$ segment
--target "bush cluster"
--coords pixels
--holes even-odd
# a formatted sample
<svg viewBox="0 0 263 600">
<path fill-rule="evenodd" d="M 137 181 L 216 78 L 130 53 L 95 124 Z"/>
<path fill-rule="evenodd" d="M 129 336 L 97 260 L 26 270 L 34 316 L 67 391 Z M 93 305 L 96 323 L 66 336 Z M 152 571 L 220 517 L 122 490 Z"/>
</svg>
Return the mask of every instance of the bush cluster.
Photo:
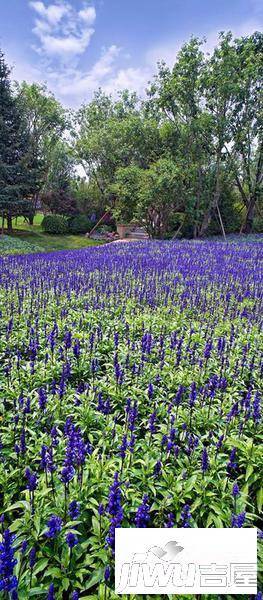
<svg viewBox="0 0 263 600">
<path fill-rule="evenodd" d="M 42 228 L 45 232 L 45 233 L 56 234 L 64 234 L 68 233 L 69 229 L 68 224 L 66 217 L 59 215 L 51 214 L 53 215 L 46 215 L 43 219 L 41 224 Z"/>
<path fill-rule="evenodd" d="M 84 234 L 92 230 L 93 225 L 92 221 L 85 215 L 81 214 L 77 215 L 74 217 L 69 218 L 65 216 L 55 214 L 51 214 L 45 216 L 41 224 L 42 228 L 46 233 L 55 234 Z"/>
<path fill-rule="evenodd" d="M 84 234 L 90 231 L 91 231 L 92 228 L 94 224 L 92 222 L 87 216 L 83 214 L 79 214 L 74 217 L 70 220 L 68 224 L 70 233 L 75 234 Z"/>
</svg>

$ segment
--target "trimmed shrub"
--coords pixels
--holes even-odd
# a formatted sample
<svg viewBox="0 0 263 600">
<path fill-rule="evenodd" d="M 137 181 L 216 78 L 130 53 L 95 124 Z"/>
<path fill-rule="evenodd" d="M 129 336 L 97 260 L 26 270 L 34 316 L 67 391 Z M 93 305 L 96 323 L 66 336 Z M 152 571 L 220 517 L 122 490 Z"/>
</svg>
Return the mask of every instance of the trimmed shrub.
<svg viewBox="0 0 263 600">
<path fill-rule="evenodd" d="M 86 215 L 80 214 L 71 219 L 70 220 L 69 225 L 69 229 L 70 233 L 75 234 L 84 234 L 90 231 L 94 225 L 91 221 Z"/>
<path fill-rule="evenodd" d="M 68 224 L 67 220 L 64 216 L 60 215 L 46 215 L 43 219 L 41 225 L 42 229 L 47 233 L 54 234 L 64 234 L 68 233 Z"/>
</svg>

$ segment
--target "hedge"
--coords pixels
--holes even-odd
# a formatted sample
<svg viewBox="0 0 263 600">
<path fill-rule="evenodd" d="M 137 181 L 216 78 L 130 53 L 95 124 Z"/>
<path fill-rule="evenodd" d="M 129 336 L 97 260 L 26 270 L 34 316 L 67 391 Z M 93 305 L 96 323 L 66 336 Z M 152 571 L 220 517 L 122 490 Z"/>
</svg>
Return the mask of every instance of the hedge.
<svg viewBox="0 0 263 600">
<path fill-rule="evenodd" d="M 46 215 L 43 219 L 41 224 L 42 228 L 46 233 L 55 234 L 65 234 L 69 232 L 68 223 L 68 222 L 65 216 L 59 215 L 51 214 L 53 215 Z"/>
</svg>

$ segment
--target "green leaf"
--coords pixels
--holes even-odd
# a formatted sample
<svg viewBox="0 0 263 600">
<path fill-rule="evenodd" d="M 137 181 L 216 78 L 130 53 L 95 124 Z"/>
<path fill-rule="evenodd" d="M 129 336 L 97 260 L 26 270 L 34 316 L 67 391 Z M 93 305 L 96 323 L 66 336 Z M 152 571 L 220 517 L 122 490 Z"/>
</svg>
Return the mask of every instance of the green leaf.
<svg viewBox="0 0 263 600">
<path fill-rule="evenodd" d="M 60 578 L 62 577 L 62 573 L 60 569 L 56 567 L 51 567 L 53 568 L 49 568 L 45 573 L 45 576 L 51 576 L 56 578 Z"/>
<path fill-rule="evenodd" d="M 223 528 L 224 526 L 223 522 L 222 522 L 221 518 L 216 515 L 213 515 L 213 519 L 214 523 L 215 524 L 217 528 Z"/>
<path fill-rule="evenodd" d="M 257 507 L 259 512 L 261 512 L 263 503 L 263 488 L 259 488 L 261 489 L 257 492 Z"/>
<path fill-rule="evenodd" d="M 193 511 L 202 504 L 202 500 L 201 498 L 197 498 L 193 504 L 192 507 L 192 511 Z"/>
<path fill-rule="evenodd" d="M 38 574 L 40 572 L 45 569 L 48 564 L 49 560 L 50 559 L 42 558 L 37 562 L 35 567 L 34 570 L 34 575 Z"/>
<path fill-rule="evenodd" d="M 92 518 L 92 522 L 93 530 L 96 535 L 99 535 L 99 529 L 100 531 L 99 525 L 99 521 L 94 515 Z"/>
<path fill-rule="evenodd" d="M 207 519 L 206 525 L 207 529 L 214 521 L 214 513 L 212 513 L 210 512 Z"/>
<path fill-rule="evenodd" d="M 249 464 L 247 467 L 246 471 L 245 480 L 247 481 L 252 474 L 253 474 L 254 470 L 253 465 Z"/>
<path fill-rule="evenodd" d="M 85 586 L 85 591 L 91 588 L 98 583 L 103 581 L 104 579 L 104 568 L 100 568 L 102 569 L 96 570 L 96 571 L 90 578 Z"/>
<path fill-rule="evenodd" d="M 70 580 L 67 578 L 63 578 L 62 582 L 62 586 L 63 590 L 66 590 L 64 591 L 68 590 L 68 589 L 70 585 Z"/>
<path fill-rule="evenodd" d="M 4 511 L 5 512 L 7 512 L 20 508 L 30 511 L 30 503 L 26 501 L 19 501 L 13 504 Z"/>
</svg>

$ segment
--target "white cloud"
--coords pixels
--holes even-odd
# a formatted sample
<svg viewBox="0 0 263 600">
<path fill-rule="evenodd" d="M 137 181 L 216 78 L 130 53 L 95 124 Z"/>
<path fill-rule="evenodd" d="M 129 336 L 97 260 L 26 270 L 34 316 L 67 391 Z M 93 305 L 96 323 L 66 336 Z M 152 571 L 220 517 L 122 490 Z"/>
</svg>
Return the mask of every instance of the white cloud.
<svg viewBox="0 0 263 600">
<path fill-rule="evenodd" d="M 177 38 L 165 44 L 161 44 L 149 49 L 146 53 L 144 59 L 144 63 L 142 66 L 125 68 L 117 70 L 112 77 L 105 81 L 102 87 L 105 91 L 113 94 L 122 89 L 129 89 L 138 93 L 139 95 L 144 96 L 148 83 L 152 78 L 155 72 L 158 61 L 164 60 L 170 68 L 174 65 L 178 52 L 184 43 L 189 37 L 182 39 Z M 219 30 L 232 30 L 234 37 L 244 36 L 252 34 L 255 30 L 260 30 L 260 24 L 257 18 L 252 18 L 234 27 L 228 26 L 219 28 L 215 31 L 211 31 L 206 35 L 196 36 L 207 39 L 203 46 L 204 53 L 212 52 L 218 42 Z M 256 4 L 257 0 L 253 0 Z"/>
<path fill-rule="evenodd" d="M 35 48 L 39 54 L 43 55 L 49 59 L 59 58 L 63 63 L 84 53 L 89 44 L 94 31 L 92 27 L 96 18 L 96 12 L 93 6 L 88 7 L 85 3 L 82 9 L 78 12 L 67 2 L 58 2 L 47 6 L 41 1 L 32 1 L 28 4 L 37 14 L 34 25 L 33 32 L 38 39 L 40 44 Z"/>
<path fill-rule="evenodd" d="M 57 25 L 61 21 L 62 17 L 70 12 L 70 6 L 67 4 L 52 4 L 46 7 L 42 1 L 33 1 L 29 3 L 30 7 L 34 9 L 42 18 L 46 20 L 52 25 Z"/>
<path fill-rule="evenodd" d="M 137 92 L 137 94 L 143 96 L 148 82 L 152 76 L 152 70 L 147 67 L 139 67 L 135 68 L 129 67 L 125 69 L 119 69 L 114 75 L 114 76 L 107 80 L 102 88 L 107 92 L 113 94 L 118 91 L 126 89 Z"/>
<path fill-rule="evenodd" d="M 115 95 L 117 91 L 125 89 L 136 91 L 139 95 L 144 96 L 146 87 L 156 71 L 156 63 L 160 60 L 164 60 L 171 68 L 176 60 L 177 54 L 183 43 L 189 39 L 190 34 L 183 38 L 178 36 L 168 41 L 160 42 L 146 51 L 139 64 L 134 64 L 130 55 L 123 49 L 114 44 L 102 50 L 101 55 L 91 66 L 87 66 L 89 57 L 85 53 L 90 43 L 93 34 L 96 17 L 95 7 L 89 4 L 84 0 L 78 9 L 74 8 L 72 0 L 37 0 L 31 0 L 30 5 L 35 14 L 34 27 L 33 31 L 39 42 L 36 48 L 42 59 L 39 63 L 37 69 L 27 66 L 18 59 L 13 76 L 19 80 L 24 79 L 42 81 L 46 81 L 49 88 L 67 105 L 78 106 L 84 101 L 89 101 L 96 90 L 100 87 L 108 93 Z M 253 8 L 250 19 L 237 25 L 223 24 L 215 31 L 192 32 L 200 37 L 206 36 L 207 41 L 203 48 L 205 52 L 211 52 L 218 41 L 218 30 L 232 30 L 234 37 L 251 34 L 253 31 L 261 29 L 259 13 L 260 0 L 249 0 Z"/>
<path fill-rule="evenodd" d="M 90 6 L 87 6 L 83 8 L 83 9 L 79 11 L 79 17 L 88 24 L 91 25 L 95 22 L 96 16 L 96 12 L 94 7 Z"/>
<path fill-rule="evenodd" d="M 120 47 L 115 45 L 111 45 L 108 49 L 103 51 L 101 56 L 97 62 L 93 66 L 89 74 L 91 78 L 96 80 L 98 79 L 100 80 L 110 73 L 115 60 L 120 52 Z"/>
<path fill-rule="evenodd" d="M 55 56 L 60 57 L 64 61 L 68 59 L 68 57 L 74 57 L 83 53 L 89 45 L 91 37 L 94 32 L 93 28 L 82 32 L 82 34 L 78 36 L 74 35 L 62 36 L 54 36 L 35 28 L 33 31 L 37 34 L 41 42 L 41 52 L 43 52 L 49 56 Z"/>
<path fill-rule="evenodd" d="M 83 97 L 88 98 L 98 87 L 102 86 L 102 88 L 106 78 L 111 75 L 114 69 L 115 62 L 121 49 L 114 44 L 107 49 L 103 51 L 101 57 L 94 64 L 90 70 L 86 73 L 79 71 L 72 72 L 70 77 L 68 72 L 57 76 L 56 86 L 59 92 L 62 96 L 74 96 L 82 99 Z M 56 80 L 56 75 L 54 75 L 54 76 Z"/>
<path fill-rule="evenodd" d="M 118 63 L 118 59 L 121 53 L 121 48 L 115 45 L 113 45 L 108 48 L 103 50 L 100 57 L 87 72 L 83 72 L 83 70 L 69 69 L 63 72 L 52 71 L 49 75 L 51 86 L 65 103 L 73 105 L 78 105 L 84 101 L 89 101 L 92 97 L 95 91 L 101 88 L 106 92 L 114 96 L 120 91 L 126 89 L 137 92 L 139 95 L 144 96 L 147 85 L 153 74 L 153 70 L 148 66 L 136 67 L 119 68 Z"/>
</svg>

